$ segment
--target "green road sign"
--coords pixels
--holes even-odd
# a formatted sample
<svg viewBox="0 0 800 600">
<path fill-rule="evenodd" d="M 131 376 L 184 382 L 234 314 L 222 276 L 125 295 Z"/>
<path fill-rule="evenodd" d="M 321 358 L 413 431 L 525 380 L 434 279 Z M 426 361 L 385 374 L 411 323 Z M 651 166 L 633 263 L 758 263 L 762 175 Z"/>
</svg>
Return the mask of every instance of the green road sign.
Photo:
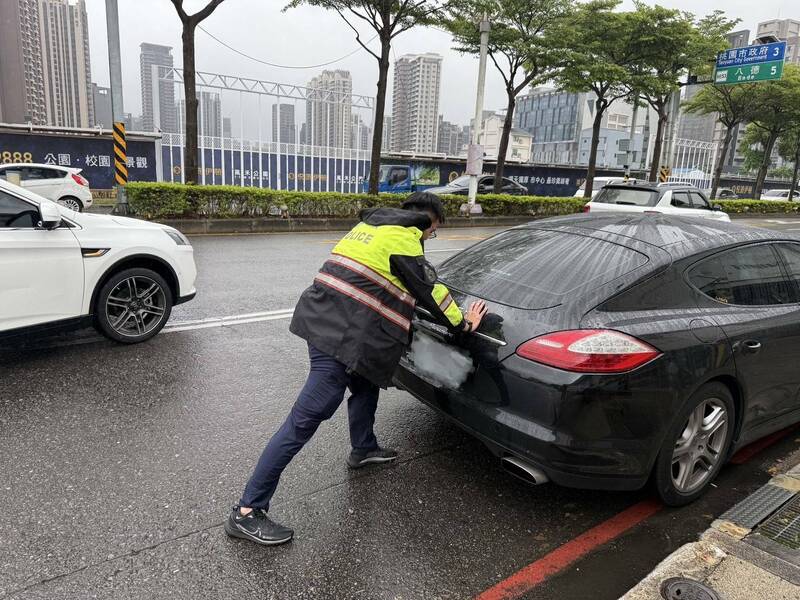
<svg viewBox="0 0 800 600">
<path fill-rule="evenodd" d="M 723 68 L 717 67 L 714 80 L 716 84 L 733 84 L 772 80 L 778 80 L 782 78 L 784 62 L 783 59 L 757 64 L 734 66 Z"/>
</svg>

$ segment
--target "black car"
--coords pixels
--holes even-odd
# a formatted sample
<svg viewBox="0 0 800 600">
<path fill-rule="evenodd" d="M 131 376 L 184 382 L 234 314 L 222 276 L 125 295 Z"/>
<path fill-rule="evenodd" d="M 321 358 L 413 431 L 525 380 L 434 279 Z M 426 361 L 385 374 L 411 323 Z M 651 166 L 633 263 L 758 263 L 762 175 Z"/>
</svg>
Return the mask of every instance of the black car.
<svg viewBox="0 0 800 600">
<path fill-rule="evenodd" d="M 468 194 L 470 176 L 464 175 L 455 179 L 446 185 L 425 190 L 440 195 L 447 194 L 464 195 Z M 501 193 L 515 195 L 527 195 L 528 191 L 526 187 L 506 177 L 502 177 L 503 183 Z M 492 175 L 483 175 L 478 180 L 478 194 L 488 194 L 493 193 L 495 177 Z"/>
<path fill-rule="evenodd" d="M 508 470 L 537 484 L 549 480 L 564 486 L 635 491 L 652 478 L 662 499 L 671 506 L 689 503 L 705 491 L 734 450 L 800 419 L 800 368 L 800 240 L 775 232 L 726 223 L 646 214 L 615 214 L 606 216 L 583 215 L 539 221 L 498 234 L 447 260 L 438 273 L 461 307 L 476 298 L 485 298 L 491 309 L 477 335 L 453 335 L 429 321 L 421 310 L 415 324 L 414 343 L 395 375 L 395 384 L 448 416 L 488 445 Z M 415 350 L 423 342 L 436 346 L 433 359 L 419 360 Z M 458 377 L 459 356 L 472 366 Z"/>
</svg>

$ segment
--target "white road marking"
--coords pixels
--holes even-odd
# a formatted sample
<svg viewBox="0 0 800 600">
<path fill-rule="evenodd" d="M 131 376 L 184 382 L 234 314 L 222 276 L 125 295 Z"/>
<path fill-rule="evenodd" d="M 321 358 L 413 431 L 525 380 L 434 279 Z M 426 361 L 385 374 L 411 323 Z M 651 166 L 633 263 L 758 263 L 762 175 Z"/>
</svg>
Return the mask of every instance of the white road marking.
<svg viewBox="0 0 800 600">
<path fill-rule="evenodd" d="M 284 309 L 280 310 L 221 317 L 215 317 L 190 321 L 181 321 L 171 322 L 166 325 L 161 333 L 167 333 L 221 327 L 224 327 L 291 318 L 294 309 Z"/>
</svg>

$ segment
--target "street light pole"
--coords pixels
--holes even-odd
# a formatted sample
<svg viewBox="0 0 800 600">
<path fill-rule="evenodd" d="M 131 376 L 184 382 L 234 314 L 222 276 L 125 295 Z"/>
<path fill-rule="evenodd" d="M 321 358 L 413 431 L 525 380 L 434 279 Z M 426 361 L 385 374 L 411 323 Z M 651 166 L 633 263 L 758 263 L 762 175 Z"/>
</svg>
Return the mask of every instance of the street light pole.
<svg viewBox="0 0 800 600">
<path fill-rule="evenodd" d="M 118 7 L 117 0 L 105 0 L 110 80 L 112 111 L 112 121 L 121 123 L 124 119 L 123 92 L 122 86 Z M 117 201 L 113 211 L 117 214 L 128 214 L 128 204 L 124 186 L 117 184 L 116 189 Z"/>
<path fill-rule="evenodd" d="M 488 41 L 490 29 L 490 24 L 487 13 L 485 11 L 480 24 L 480 43 L 479 66 L 474 123 L 471 143 L 469 147 L 467 165 L 467 172 L 470 176 L 468 195 L 468 214 L 471 214 L 475 205 L 478 186 L 478 177 L 482 174 L 483 162 L 483 146 L 479 144 L 482 127 L 482 123 L 487 55 L 488 51 Z"/>
</svg>

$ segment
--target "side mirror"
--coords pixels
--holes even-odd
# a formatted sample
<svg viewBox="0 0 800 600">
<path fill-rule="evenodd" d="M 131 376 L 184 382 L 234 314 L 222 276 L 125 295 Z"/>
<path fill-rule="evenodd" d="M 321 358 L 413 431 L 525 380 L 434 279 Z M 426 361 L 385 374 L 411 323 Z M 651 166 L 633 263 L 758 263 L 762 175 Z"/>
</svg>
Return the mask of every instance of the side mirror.
<svg viewBox="0 0 800 600">
<path fill-rule="evenodd" d="M 723 210 L 721 206 L 718 204 L 712 204 L 711 206 L 711 210 L 714 211 L 721 211 Z"/>
<path fill-rule="evenodd" d="M 62 215 L 56 205 L 50 202 L 46 202 L 40 205 L 39 209 L 41 221 L 39 226 L 44 229 L 51 230 L 56 228 L 62 223 Z"/>
</svg>

